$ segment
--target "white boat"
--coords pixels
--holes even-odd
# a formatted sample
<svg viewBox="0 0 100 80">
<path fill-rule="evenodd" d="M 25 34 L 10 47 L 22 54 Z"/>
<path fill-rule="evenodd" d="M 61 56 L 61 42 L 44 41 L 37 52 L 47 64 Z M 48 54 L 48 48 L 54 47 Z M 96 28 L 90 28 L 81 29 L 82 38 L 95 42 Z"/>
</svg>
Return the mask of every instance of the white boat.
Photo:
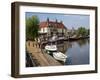
<svg viewBox="0 0 100 80">
<path fill-rule="evenodd" d="M 53 57 L 57 60 L 65 62 L 67 57 L 66 55 L 58 51 L 54 52 L 53 53 Z"/>
<path fill-rule="evenodd" d="M 45 47 L 46 52 L 49 54 L 50 54 L 57 60 L 65 62 L 67 57 L 66 55 L 62 53 L 57 50 L 57 46 L 52 44 L 50 45 L 47 44 Z"/>
<path fill-rule="evenodd" d="M 57 46 L 55 45 L 46 45 L 45 48 L 45 50 L 50 51 L 56 51 L 57 50 Z"/>
</svg>

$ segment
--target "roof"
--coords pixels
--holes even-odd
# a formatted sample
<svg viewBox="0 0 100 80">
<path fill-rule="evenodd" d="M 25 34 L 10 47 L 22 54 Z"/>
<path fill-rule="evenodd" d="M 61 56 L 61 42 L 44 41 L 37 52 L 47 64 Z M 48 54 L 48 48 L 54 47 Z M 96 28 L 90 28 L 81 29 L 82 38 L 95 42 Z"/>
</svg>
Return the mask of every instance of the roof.
<svg viewBox="0 0 100 80">
<path fill-rule="evenodd" d="M 54 26 L 57 28 L 64 28 L 65 27 L 63 23 L 59 22 L 48 21 L 50 22 L 44 21 L 46 22 L 40 22 L 39 26 L 40 28 L 49 27 L 49 25 Z"/>
</svg>

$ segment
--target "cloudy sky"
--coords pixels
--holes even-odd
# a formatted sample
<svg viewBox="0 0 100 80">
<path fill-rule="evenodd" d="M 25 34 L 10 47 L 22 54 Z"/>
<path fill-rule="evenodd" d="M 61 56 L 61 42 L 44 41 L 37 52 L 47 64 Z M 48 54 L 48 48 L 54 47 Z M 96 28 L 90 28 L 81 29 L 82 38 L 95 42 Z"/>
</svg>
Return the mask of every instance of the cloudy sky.
<svg viewBox="0 0 100 80">
<path fill-rule="evenodd" d="M 28 18 L 29 17 L 33 16 L 37 16 L 39 18 L 40 22 L 48 20 L 47 19 L 48 17 L 50 21 L 55 21 L 57 18 L 58 22 L 62 21 L 65 26 L 69 29 L 72 29 L 73 26 L 76 30 L 78 27 L 82 27 L 81 26 L 86 28 L 89 29 L 90 23 L 90 16 L 88 15 L 83 15 L 79 14 L 81 15 L 77 14 L 79 15 L 73 14 L 62 14 L 48 13 L 38 13 L 30 12 L 26 12 L 25 16 Z"/>
</svg>

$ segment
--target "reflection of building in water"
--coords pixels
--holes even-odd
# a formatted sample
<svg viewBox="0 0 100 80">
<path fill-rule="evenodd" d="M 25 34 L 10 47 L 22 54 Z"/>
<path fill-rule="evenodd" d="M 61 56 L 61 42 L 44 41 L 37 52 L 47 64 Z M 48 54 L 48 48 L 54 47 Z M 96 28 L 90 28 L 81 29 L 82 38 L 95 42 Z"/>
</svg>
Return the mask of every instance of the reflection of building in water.
<svg viewBox="0 0 100 80">
<path fill-rule="evenodd" d="M 71 42 L 67 41 L 65 41 L 61 44 L 58 44 L 57 46 L 59 51 L 62 51 L 60 52 L 65 53 L 68 49 L 69 48 L 73 47 L 72 46 Z"/>
<path fill-rule="evenodd" d="M 80 47 L 82 47 L 82 46 L 87 44 L 88 42 L 89 44 L 89 39 L 85 39 L 81 40 L 78 40 L 77 42 Z"/>
<path fill-rule="evenodd" d="M 56 21 L 51 21 L 50 21 L 48 17 L 47 20 L 48 21 L 40 22 L 39 27 L 40 28 L 39 31 L 39 35 L 41 35 L 43 37 L 45 38 L 43 39 L 47 38 L 57 35 L 57 37 L 62 36 L 66 36 L 67 34 L 67 29 L 61 20 L 61 22 L 58 22 L 56 18 Z"/>
</svg>

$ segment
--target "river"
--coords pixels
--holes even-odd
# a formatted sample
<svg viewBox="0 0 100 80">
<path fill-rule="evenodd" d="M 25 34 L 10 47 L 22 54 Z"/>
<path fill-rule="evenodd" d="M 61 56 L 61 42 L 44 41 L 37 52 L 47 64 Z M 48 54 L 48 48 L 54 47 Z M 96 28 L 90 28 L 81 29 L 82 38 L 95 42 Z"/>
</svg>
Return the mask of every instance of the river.
<svg viewBox="0 0 100 80">
<path fill-rule="evenodd" d="M 67 55 L 67 58 L 65 63 L 63 64 L 66 65 L 78 65 L 85 64 L 89 64 L 89 48 L 90 42 L 89 44 L 89 39 L 82 39 L 84 40 L 70 41 L 65 41 L 61 44 L 58 45 L 58 47 L 59 51 L 60 51 L 66 55 Z"/>
</svg>

